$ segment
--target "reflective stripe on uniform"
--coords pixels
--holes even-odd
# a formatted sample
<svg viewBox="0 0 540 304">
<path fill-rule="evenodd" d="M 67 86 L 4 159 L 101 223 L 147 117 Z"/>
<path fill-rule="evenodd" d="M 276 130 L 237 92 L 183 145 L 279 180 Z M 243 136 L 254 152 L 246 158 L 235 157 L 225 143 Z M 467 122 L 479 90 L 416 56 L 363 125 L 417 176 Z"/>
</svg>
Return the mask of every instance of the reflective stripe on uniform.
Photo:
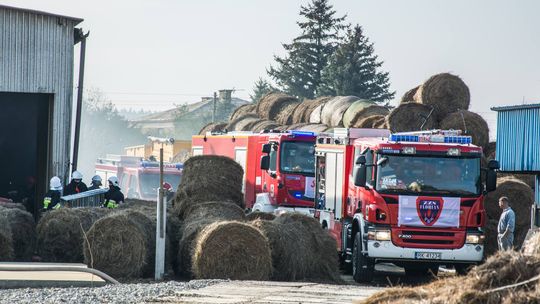
<svg viewBox="0 0 540 304">
<path fill-rule="evenodd" d="M 49 197 L 45 197 L 43 201 L 43 209 L 48 209 L 49 206 L 51 202 L 51 198 Z"/>
<path fill-rule="evenodd" d="M 112 200 L 108 200 L 106 204 L 106 207 L 111 209 L 116 208 L 118 207 L 118 203 L 117 205 L 116 201 Z"/>
</svg>

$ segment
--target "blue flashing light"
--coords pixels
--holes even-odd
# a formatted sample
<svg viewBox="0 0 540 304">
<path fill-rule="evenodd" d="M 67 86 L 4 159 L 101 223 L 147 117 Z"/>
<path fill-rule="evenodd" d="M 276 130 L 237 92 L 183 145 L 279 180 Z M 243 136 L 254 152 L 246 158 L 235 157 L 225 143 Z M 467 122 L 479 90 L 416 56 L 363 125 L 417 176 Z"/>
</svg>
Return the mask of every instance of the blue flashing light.
<svg viewBox="0 0 540 304">
<path fill-rule="evenodd" d="M 463 144 L 472 144 L 472 136 L 461 136 L 457 135 L 449 136 L 443 136 L 438 134 L 426 135 L 421 135 L 399 134 L 393 134 L 389 136 L 389 141 L 398 142 L 427 142 L 440 143 Z"/>
<path fill-rule="evenodd" d="M 298 131 L 294 130 L 296 131 L 290 131 L 291 134 L 297 136 L 315 136 L 315 133 L 314 132 L 306 131 Z"/>
<path fill-rule="evenodd" d="M 299 199 L 302 198 L 302 193 L 300 192 L 295 192 L 294 195 L 294 197 Z"/>
<path fill-rule="evenodd" d="M 419 136 L 415 135 L 406 135 L 392 134 L 389 139 L 390 141 L 399 142 L 419 142 Z"/>
<path fill-rule="evenodd" d="M 471 144 L 472 142 L 472 137 L 470 136 L 445 136 L 444 138 L 444 142 L 446 143 L 465 144 Z"/>
</svg>

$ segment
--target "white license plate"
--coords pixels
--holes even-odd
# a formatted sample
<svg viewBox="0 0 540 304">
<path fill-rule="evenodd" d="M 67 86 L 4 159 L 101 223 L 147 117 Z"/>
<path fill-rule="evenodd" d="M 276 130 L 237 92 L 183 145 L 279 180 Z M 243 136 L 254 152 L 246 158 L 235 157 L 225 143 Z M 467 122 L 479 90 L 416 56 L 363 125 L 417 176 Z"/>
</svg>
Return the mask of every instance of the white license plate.
<svg viewBox="0 0 540 304">
<path fill-rule="evenodd" d="M 415 252 L 415 259 L 423 259 L 436 260 L 440 260 L 441 258 L 441 253 L 427 252 Z"/>
</svg>

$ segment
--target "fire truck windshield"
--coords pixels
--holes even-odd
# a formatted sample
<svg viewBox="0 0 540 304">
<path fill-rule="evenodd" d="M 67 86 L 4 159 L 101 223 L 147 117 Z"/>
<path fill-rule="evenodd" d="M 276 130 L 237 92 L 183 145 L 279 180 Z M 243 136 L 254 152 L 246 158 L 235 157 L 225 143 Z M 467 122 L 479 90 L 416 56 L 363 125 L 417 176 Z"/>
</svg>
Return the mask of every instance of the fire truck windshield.
<svg viewBox="0 0 540 304">
<path fill-rule="evenodd" d="M 315 170 L 314 147 L 314 143 L 310 142 L 298 142 L 288 141 L 282 143 L 280 154 L 280 168 L 281 172 L 299 174 L 310 176 L 314 176 Z"/>
<path fill-rule="evenodd" d="M 383 157 L 388 159 L 377 170 L 376 189 L 380 192 L 421 194 L 450 195 L 480 195 L 482 188 L 480 177 L 480 158 L 466 158 L 423 156 L 383 155 L 378 155 L 379 159 Z"/>
<path fill-rule="evenodd" d="M 159 186 L 160 176 L 156 173 L 145 173 L 140 176 L 140 188 L 143 196 L 153 196 L 157 195 L 157 190 Z M 175 174 L 164 174 L 164 182 L 169 183 L 172 187 L 173 191 L 176 191 L 181 179 L 181 175 Z"/>
</svg>

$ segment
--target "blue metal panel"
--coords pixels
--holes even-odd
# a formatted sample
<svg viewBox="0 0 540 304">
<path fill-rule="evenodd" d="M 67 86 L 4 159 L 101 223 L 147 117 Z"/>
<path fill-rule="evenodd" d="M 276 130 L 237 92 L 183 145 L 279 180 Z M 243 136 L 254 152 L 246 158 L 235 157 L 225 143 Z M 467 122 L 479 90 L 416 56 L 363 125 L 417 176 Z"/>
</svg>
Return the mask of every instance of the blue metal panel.
<svg viewBox="0 0 540 304">
<path fill-rule="evenodd" d="M 501 171 L 528 172 L 540 172 L 540 105 L 526 105 L 506 108 L 494 108 L 498 111 L 497 128 L 496 159 L 500 161 Z"/>
</svg>

